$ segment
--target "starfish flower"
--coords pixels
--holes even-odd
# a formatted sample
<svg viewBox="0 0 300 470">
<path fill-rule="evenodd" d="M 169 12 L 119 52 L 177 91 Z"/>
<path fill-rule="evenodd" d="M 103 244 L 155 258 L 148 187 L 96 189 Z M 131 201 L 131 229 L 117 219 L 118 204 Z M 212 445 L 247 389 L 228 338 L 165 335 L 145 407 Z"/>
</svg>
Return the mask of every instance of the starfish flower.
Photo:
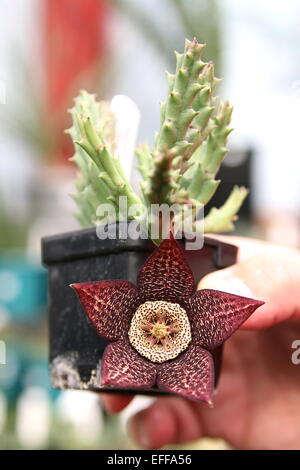
<svg viewBox="0 0 300 470">
<path fill-rule="evenodd" d="M 110 342 L 104 351 L 101 367 L 101 385 L 111 388 L 134 390 L 159 389 L 182 396 L 195 401 L 202 401 L 212 404 L 212 396 L 214 388 L 214 368 L 213 351 L 222 345 L 263 302 L 219 291 L 206 289 L 196 291 L 193 275 L 179 244 L 171 235 L 170 239 L 165 239 L 149 257 L 139 272 L 136 286 L 129 282 L 120 280 L 92 282 L 72 284 L 89 319 L 100 335 Z"/>
</svg>

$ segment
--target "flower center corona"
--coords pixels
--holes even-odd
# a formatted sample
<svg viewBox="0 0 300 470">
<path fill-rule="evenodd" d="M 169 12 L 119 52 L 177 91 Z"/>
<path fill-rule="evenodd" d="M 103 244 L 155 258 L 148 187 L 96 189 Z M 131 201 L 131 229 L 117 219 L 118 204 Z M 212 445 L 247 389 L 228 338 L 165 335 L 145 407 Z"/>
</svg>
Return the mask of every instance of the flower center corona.
<svg viewBox="0 0 300 470">
<path fill-rule="evenodd" d="M 189 320 L 185 310 L 176 303 L 161 301 L 149 301 L 139 306 L 133 316 L 128 334 L 130 343 L 140 354 L 153 362 L 160 363 L 174 358 L 187 348 L 191 340 L 191 332 Z"/>
</svg>

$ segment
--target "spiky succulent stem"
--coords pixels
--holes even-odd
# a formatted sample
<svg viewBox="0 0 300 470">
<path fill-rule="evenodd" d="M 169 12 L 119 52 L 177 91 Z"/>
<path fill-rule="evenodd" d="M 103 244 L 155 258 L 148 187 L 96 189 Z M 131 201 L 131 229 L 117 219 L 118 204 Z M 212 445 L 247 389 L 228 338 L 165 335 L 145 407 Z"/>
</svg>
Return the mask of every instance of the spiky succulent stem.
<svg viewBox="0 0 300 470">
<path fill-rule="evenodd" d="M 225 203 L 219 208 L 212 208 L 208 214 L 204 219 L 204 229 L 205 233 L 212 232 L 210 233 L 226 232 L 231 231 L 235 228 L 233 222 L 238 219 L 236 215 L 240 208 L 248 193 L 248 191 L 245 187 L 241 187 L 235 186 L 229 196 Z"/>
<path fill-rule="evenodd" d="M 228 136 L 231 131 L 230 125 L 232 108 L 228 102 L 220 103 L 214 93 L 219 80 L 215 77 L 213 64 L 202 61 L 202 54 L 205 46 L 200 44 L 195 40 L 186 42 L 184 54 L 176 54 L 176 71 L 174 75 L 167 74 L 169 83 L 168 96 L 166 102 L 161 103 L 161 126 L 156 138 L 154 149 L 151 151 L 148 146 L 138 148 L 137 155 L 142 176 L 141 188 L 145 199 L 150 203 L 185 204 L 191 204 L 196 214 L 212 198 L 220 183 L 215 177 L 227 152 L 226 146 Z M 242 200 L 247 196 L 243 188 L 234 190 L 234 198 L 230 196 L 228 200 L 220 210 L 215 210 L 211 212 L 204 227 L 225 227 L 222 231 L 234 228 L 232 222 L 239 207 L 236 200 Z M 232 212 L 231 218 L 227 220 L 225 215 Z M 220 224 L 220 216 L 224 223 Z"/>
<path fill-rule="evenodd" d="M 80 173 L 76 185 L 77 192 L 73 197 L 79 208 L 78 218 L 83 227 L 97 224 L 97 210 L 101 204 L 111 204 L 118 220 L 120 216 L 127 218 L 129 214 L 119 214 L 118 196 L 126 196 L 129 211 L 132 204 L 141 204 L 141 200 L 135 193 L 124 175 L 119 159 L 113 155 L 114 151 L 114 116 L 107 102 L 97 102 L 94 95 L 82 91 L 75 100 L 75 106 L 70 110 L 73 120 L 73 126 L 67 131 L 71 136 L 75 146 L 75 154 L 71 160 L 79 167 Z"/>
<path fill-rule="evenodd" d="M 167 74 L 169 85 L 167 100 L 161 104 L 161 124 L 153 150 L 146 143 L 136 150 L 142 179 L 141 183 L 142 199 L 138 197 L 125 177 L 118 158 L 114 155 L 115 151 L 114 134 L 114 117 L 109 103 L 96 101 L 94 96 L 82 91 L 76 99 L 74 108 L 70 111 L 73 118 L 73 126 L 68 130 L 74 142 L 76 150 L 73 160 L 80 169 L 80 176 L 76 183 L 77 193 L 73 196 L 79 208 L 78 218 L 83 226 L 97 225 L 97 210 L 100 205 L 110 203 L 117 213 L 117 217 L 128 218 L 128 213 L 119 215 L 119 196 L 126 196 L 129 211 L 133 204 L 144 204 L 149 212 L 145 226 L 148 231 L 152 223 L 160 225 L 161 221 L 153 220 L 150 205 L 154 203 L 171 205 L 192 206 L 192 223 L 196 230 L 202 231 L 203 221 L 197 223 L 197 215 L 213 196 L 220 183 L 215 177 L 227 152 L 226 144 L 228 136 L 232 130 L 230 126 L 232 108 L 228 102 L 220 103 L 215 95 L 215 90 L 219 80 L 215 77 L 213 64 L 202 60 L 204 46 L 195 40 L 185 42 L 185 49 L 183 54 L 176 53 L 176 74 Z M 236 214 L 247 194 L 247 189 L 235 187 L 223 206 L 218 209 L 213 208 L 204 219 L 205 232 L 220 232 L 232 230 Z M 176 223 L 180 222 L 180 215 L 176 215 Z M 139 219 L 138 214 L 130 217 Z M 186 213 L 182 211 L 183 218 Z"/>
</svg>

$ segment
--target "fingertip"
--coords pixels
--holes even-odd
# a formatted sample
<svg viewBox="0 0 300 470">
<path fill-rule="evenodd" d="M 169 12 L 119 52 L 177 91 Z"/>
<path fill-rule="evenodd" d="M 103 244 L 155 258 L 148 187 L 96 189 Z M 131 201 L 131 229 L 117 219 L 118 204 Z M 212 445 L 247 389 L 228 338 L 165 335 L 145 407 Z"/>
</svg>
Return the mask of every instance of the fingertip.
<svg viewBox="0 0 300 470">
<path fill-rule="evenodd" d="M 117 395 L 107 393 L 103 393 L 102 395 L 101 393 L 101 400 L 104 407 L 107 412 L 111 414 L 117 413 L 121 411 L 132 401 L 133 397 L 130 395 L 125 395 L 115 394 Z"/>
<path fill-rule="evenodd" d="M 148 408 L 141 411 L 131 418 L 129 422 L 129 432 L 136 443 L 141 447 L 147 449 L 158 449 L 176 440 L 176 421 L 169 408 L 163 404 L 159 399 L 153 405 Z"/>
<path fill-rule="evenodd" d="M 253 331 L 257 331 L 268 328 L 275 325 L 283 320 L 282 316 L 278 316 L 273 308 L 269 308 L 268 304 L 263 303 L 259 308 L 259 310 L 255 311 L 240 327 L 241 330 Z"/>
<path fill-rule="evenodd" d="M 174 444 L 190 442 L 203 436 L 203 431 L 199 414 L 195 412 L 194 403 L 178 397 L 172 396 L 160 398 L 150 407 L 141 411 L 134 416 L 129 423 L 129 429 L 130 433 L 139 446 L 146 449 L 157 449 L 169 444 Z"/>
<path fill-rule="evenodd" d="M 235 267 L 231 267 L 223 270 L 211 273 L 207 275 L 199 282 L 198 289 L 211 289 L 245 297 L 253 299 L 255 295 L 250 287 L 242 278 L 237 276 L 235 272 Z"/>
</svg>

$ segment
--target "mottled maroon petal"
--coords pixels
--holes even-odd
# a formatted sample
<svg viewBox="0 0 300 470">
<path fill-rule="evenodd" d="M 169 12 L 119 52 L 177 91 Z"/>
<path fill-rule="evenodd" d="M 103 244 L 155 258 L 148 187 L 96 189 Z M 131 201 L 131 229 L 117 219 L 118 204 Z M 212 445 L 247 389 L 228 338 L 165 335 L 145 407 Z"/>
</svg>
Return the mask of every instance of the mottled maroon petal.
<svg viewBox="0 0 300 470">
<path fill-rule="evenodd" d="M 138 301 L 137 290 L 135 286 L 129 282 L 125 281 L 101 281 L 97 282 L 92 282 L 76 284 L 70 286 L 75 289 L 78 295 L 82 305 L 87 315 L 99 334 L 110 341 L 114 341 L 127 334 L 132 316 L 138 305 Z"/>
<path fill-rule="evenodd" d="M 204 401 L 210 404 L 212 403 L 212 395 L 214 387 L 214 367 L 212 355 L 207 351 L 196 344 L 192 344 L 188 349 L 174 360 L 163 363 L 159 369 L 157 383 L 158 387 L 171 393 L 177 394 L 183 397 L 196 401 Z"/>
<path fill-rule="evenodd" d="M 141 388 L 145 389 L 150 388 L 155 384 L 156 376 L 156 368 L 154 364 L 144 359 L 136 350 L 132 348 L 127 339 L 126 339 L 110 344 L 105 349 L 102 360 L 101 375 L 101 385 L 109 385 L 121 388 L 132 389 L 137 389 Z"/>
<path fill-rule="evenodd" d="M 149 257 L 139 272 L 137 284 L 140 296 L 144 301 L 152 301 L 161 300 L 173 302 L 177 302 L 184 305 L 195 290 L 195 284 L 192 272 L 186 261 L 182 250 L 178 243 L 171 234 L 171 239 L 165 239 L 155 251 Z"/>
<path fill-rule="evenodd" d="M 213 349 L 219 346 L 233 334 L 247 319 L 258 307 L 264 304 L 264 302 L 215 290 L 204 289 L 196 292 L 190 300 L 189 317 L 195 339 L 202 346 L 209 349 Z"/>
</svg>

